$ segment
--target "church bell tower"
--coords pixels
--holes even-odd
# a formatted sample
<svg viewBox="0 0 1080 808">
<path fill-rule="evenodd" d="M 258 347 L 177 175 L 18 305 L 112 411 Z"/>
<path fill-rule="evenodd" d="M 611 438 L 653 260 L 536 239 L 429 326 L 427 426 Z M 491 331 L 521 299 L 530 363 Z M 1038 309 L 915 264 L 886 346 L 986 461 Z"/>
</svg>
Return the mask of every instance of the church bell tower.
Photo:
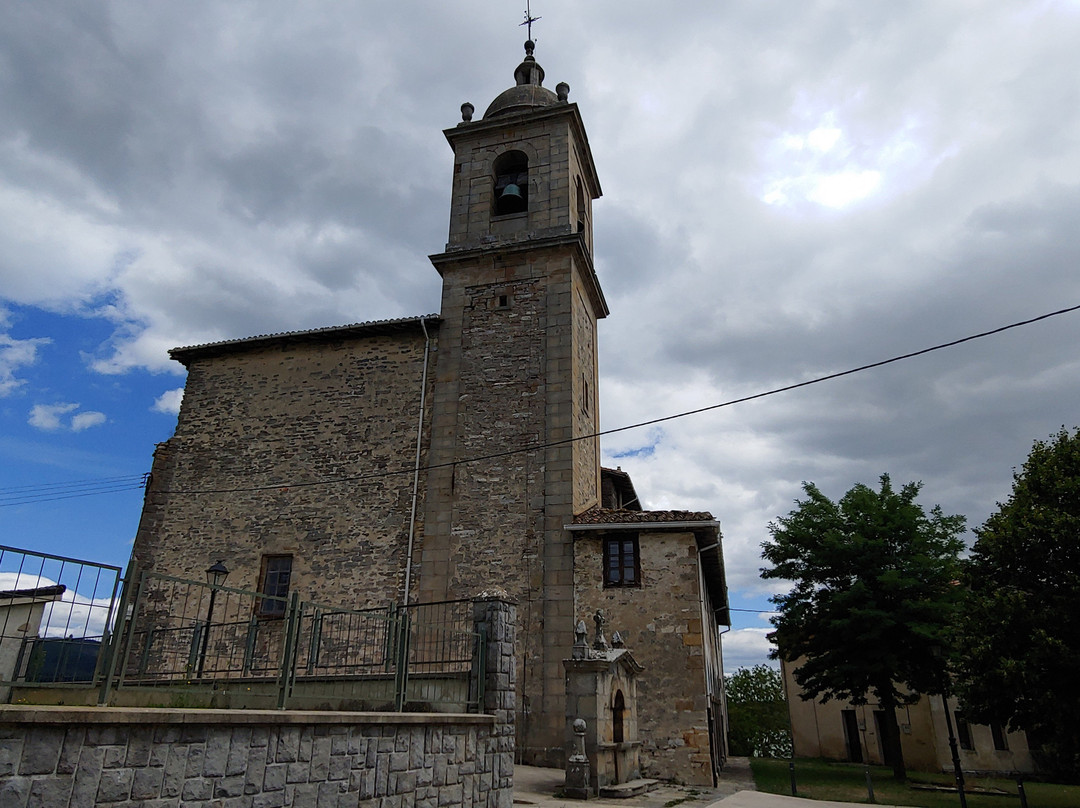
<svg viewBox="0 0 1080 808">
<path fill-rule="evenodd" d="M 527 762 L 561 764 L 564 722 L 562 659 L 570 656 L 575 618 L 573 542 L 565 528 L 577 514 L 598 503 L 600 492 L 596 324 L 609 313 L 592 264 L 592 203 L 602 194 L 582 120 L 564 82 L 553 92 L 543 86 L 544 72 L 529 40 L 513 86 L 495 98 L 478 121 L 472 104 L 462 104 L 462 122 L 444 133 L 455 154 L 449 232 L 445 251 L 430 258 L 444 281 L 431 420 L 423 541 L 417 596 L 421 602 L 474 596 L 499 586 L 518 602 L 518 748 Z"/>
</svg>

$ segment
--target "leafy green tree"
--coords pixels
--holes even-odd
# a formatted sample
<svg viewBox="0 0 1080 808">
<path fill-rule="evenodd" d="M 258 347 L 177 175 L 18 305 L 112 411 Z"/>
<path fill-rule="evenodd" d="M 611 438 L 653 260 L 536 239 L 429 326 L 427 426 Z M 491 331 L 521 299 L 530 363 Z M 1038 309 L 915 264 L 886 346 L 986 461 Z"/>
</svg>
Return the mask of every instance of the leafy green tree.
<svg viewBox="0 0 1080 808">
<path fill-rule="evenodd" d="M 735 755 L 769 757 L 788 757 L 791 751 L 788 713 L 780 671 L 762 664 L 749 668 L 740 668 L 724 679 L 728 710 L 728 739 L 730 752 Z"/>
<path fill-rule="evenodd" d="M 1080 783 L 1080 697 L 1076 691 L 1080 668 L 1080 431 L 1071 434 L 1064 428 L 1048 441 L 1036 441 L 1021 471 L 1015 472 L 1012 494 L 976 533 L 977 539 L 963 573 L 967 597 L 959 622 L 955 668 L 957 687 L 967 715 L 981 722 L 997 721 L 1027 732 L 1033 746 L 1042 746 L 1038 761 L 1058 778 Z"/>
<path fill-rule="evenodd" d="M 872 692 L 885 715 L 883 740 L 897 780 L 907 778 L 896 717 L 896 706 L 915 702 L 919 693 L 939 693 L 944 682 L 943 667 L 936 649 L 942 646 L 960 594 L 956 582 L 964 516 L 945 516 L 937 505 L 927 514 L 915 501 L 922 484 L 912 482 L 895 492 L 887 475 L 880 477 L 880 491 L 858 483 L 835 503 L 811 483 L 803 483 L 806 499 L 797 501 L 797 509 L 768 526 L 773 539 L 763 544 L 763 557 L 774 566 L 761 570 L 762 578 L 793 581 L 791 592 L 774 597 L 777 654 L 789 662 L 801 661 L 793 673 L 805 700 L 838 698 L 865 705 Z"/>
</svg>

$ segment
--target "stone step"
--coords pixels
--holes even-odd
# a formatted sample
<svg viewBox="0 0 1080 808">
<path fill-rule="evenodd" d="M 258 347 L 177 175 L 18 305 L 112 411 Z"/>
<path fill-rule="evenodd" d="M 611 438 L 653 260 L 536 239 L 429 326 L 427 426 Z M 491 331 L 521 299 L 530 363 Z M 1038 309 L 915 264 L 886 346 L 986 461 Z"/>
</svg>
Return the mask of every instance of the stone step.
<svg viewBox="0 0 1080 808">
<path fill-rule="evenodd" d="M 599 796 L 609 798 L 624 798 L 638 796 L 654 789 L 659 786 L 659 781 L 655 779 L 638 779 L 623 783 L 605 786 L 599 789 Z"/>
</svg>

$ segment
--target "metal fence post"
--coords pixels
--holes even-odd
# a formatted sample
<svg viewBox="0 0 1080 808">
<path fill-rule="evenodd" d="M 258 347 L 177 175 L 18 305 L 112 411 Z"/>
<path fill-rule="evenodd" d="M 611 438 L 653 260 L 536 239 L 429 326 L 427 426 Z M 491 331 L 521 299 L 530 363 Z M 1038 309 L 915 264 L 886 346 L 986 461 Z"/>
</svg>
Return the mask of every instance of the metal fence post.
<svg viewBox="0 0 1080 808">
<path fill-rule="evenodd" d="M 136 586 L 130 616 L 125 615 L 124 619 L 128 621 L 129 627 L 126 631 L 126 637 L 123 643 L 124 649 L 123 655 L 120 661 L 120 670 L 116 686 L 119 690 L 123 685 L 125 676 L 136 631 L 137 619 L 145 589 L 148 572 L 144 572 L 138 575 L 138 582 Z M 149 653 L 149 640 L 148 638 L 146 652 Z"/>
<path fill-rule="evenodd" d="M 300 619 L 301 606 L 298 592 L 294 591 L 290 595 L 285 617 L 285 637 L 279 676 L 279 686 L 278 709 L 285 709 L 295 681 L 296 668 L 298 626 Z"/>
<path fill-rule="evenodd" d="M 308 675 L 313 675 L 316 667 L 321 648 L 322 632 L 322 608 L 315 606 L 312 616 L 311 632 L 306 669 Z"/>
<path fill-rule="evenodd" d="M 395 675 L 395 710 L 401 712 L 404 708 L 408 683 L 408 676 L 410 641 L 410 619 L 409 610 L 405 608 L 398 611 L 396 652 L 395 659 L 396 666 Z"/>
<path fill-rule="evenodd" d="M 476 630 L 473 635 L 475 645 L 473 655 L 471 675 L 472 680 L 470 689 L 474 694 L 474 702 L 478 713 L 483 712 L 486 682 L 487 622 L 475 624 Z"/>
<path fill-rule="evenodd" d="M 114 617 L 104 664 L 104 674 L 99 691 L 98 706 L 106 706 L 110 700 L 113 680 L 116 670 L 116 662 L 122 646 L 124 636 L 132 630 L 134 622 L 127 619 L 127 608 L 138 579 L 137 563 L 133 558 L 129 564 L 127 573 L 123 580 L 120 600 L 117 611 Z M 106 631 L 110 631 L 107 620 Z"/>
<path fill-rule="evenodd" d="M 387 608 L 386 631 L 384 653 L 384 668 L 386 673 L 391 673 L 394 669 L 394 664 L 397 657 L 396 645 L 397 643 L 397 626 L 398 622 L 397 617 L 398 607 L 396 603 L 390 603 Z"/>
<path fill-rule="evenodd" d="M 1023 780 L 1018 778 L 1017 781 L 1018 795 L 1020 800 L 1021 808 L 1028 808 L 1027 798 Z"/>
<path fill-rule="evenodd" d="M 245 649 L 242 670 L 242 674 L 246 676 L 251 674 L 254 660 L 259 626 L 258 619 L 253 615 L 249 621 L 248 629 L 245 641 Z"/>
</svg>

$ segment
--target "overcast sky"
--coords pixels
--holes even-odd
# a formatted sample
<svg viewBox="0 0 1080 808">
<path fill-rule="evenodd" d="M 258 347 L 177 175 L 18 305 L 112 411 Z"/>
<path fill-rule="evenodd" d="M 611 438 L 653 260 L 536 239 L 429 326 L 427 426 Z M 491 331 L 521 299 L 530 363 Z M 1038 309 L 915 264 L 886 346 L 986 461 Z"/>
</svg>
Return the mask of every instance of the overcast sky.
<svg viewBox="0 0 1080 808">
<path fill-rule="evenodd" d="M 0 543 L 124 564 L 141 508 L 138 477 L 149 469 L 153 445 L 171 435 L 184 377 L 167 348 L 227 338 L 437 312 L 440 283 L 426 256 L 444 249 L 453 156 L 440 130 L 457 124 L 463 100 L 481 110 L 508 85 L 522 52 L 524 3 L 489 0 L 306 3 L 184 2 L 11 3 L 0 31 Z M 536 0 L 536 54 L 551 86 L 566 80 L 584 118 L 605 194 L 594 206 L 597 269 L 612 312 L 600 325 L 601 413 L 609 429 L 785 386 L 1080 304 L 1080 1 L 870 2 L 740 0 L 678 3 Z M 630 472 L 646 507 L 709 510 L 721 521 L 736 624 L 724 640 L 727 668 L 764 660 L 768 586 L 757 578 L 768 523 L 791 509 L 805 479 L 835 499 L 856 482 L 922 480 L 922 501 L 981 524 L 1003 498 L 1034 440 L 1080 423 L 1079 312 L 843 379 L 605 438 L 605 462 Z M 82 479 L 124 490 L 76 498 L 25 500 Z"/>
</svg>

